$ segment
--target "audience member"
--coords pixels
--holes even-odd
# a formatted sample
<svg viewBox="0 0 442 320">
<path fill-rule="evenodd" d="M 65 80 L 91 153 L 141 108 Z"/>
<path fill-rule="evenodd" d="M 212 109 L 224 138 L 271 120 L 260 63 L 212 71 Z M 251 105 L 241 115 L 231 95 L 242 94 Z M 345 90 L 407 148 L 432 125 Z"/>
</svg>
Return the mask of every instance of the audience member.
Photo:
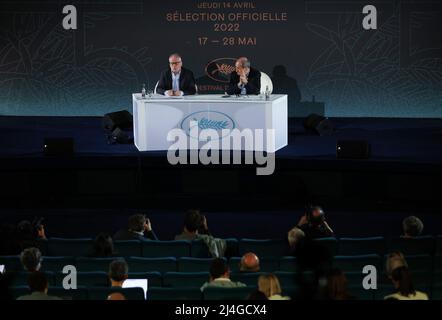
<svg viewBox="0 0 442 320">
<path fill-rule="evenodd" d="M 297 248 L 301 246 L 303 241 L 305 237 L 305 233 L 298 227 L 296 226 L 290 230 L 287 235 L 287 237 L 289 248 L 289 254 L 294 255 L 296 255 Z"/>
<path fill-rule="evenodd" d="M 297 225 L 298 228 L 304 232 L 306 237 L 312 239 L 324 237 L 329 237 L 334 235 L 333 231 L 326 221 L 324 212 L 321 207 L 317 206 L 313 206 L 308 208 L 306 213 L 302 216 Z"/>
<path fill-rule="evenodd" d="M 259 272 L 260 270 L 260 263 L 259 259 L 256 254 L 252 253 L 253 252 L 248 252 L 242 256 L 240 263 L 240 272 Z"/>
<path fill-rule="evenodd" d="M 41 267 L 42 257 L 42 255 L 39 249 L 34 247 L 24 249 L 20 256 L 20 258 L 22 265 L 26 271 L 32 272 L 39 271 Z"/>
<path fill-rule="evenodd" d="M 207 221 L 205 217 L 201 215 L 198 210 L 189 210 L 185 215 L 183 232 L 175 236 L 175 240 L 185 240 L 189 241 L 198 240 L 202 240 L 206 245 L 212 257 L 216 258 L 223 257 L 226 251 L 226 240 L 216 238 L 212 236 L 208 230 L 207 225 Z M 198 231 L 202 229 L 206 234 L 202 234 Z"/>
<path fill-rule="evenodd" d="M 115 255 L 112 237 L 104 233 L 100 233 L 94 240 L 92 257 L 110 257 L 115 256 Z"/>
<path fill-rule="evenodd" d="M 415 290 L 412 279 L 411 274 L 407 266 L 396 267 L 392 272 L 391 277 L 394 286 L 397 291 L 396 293 L 389 295 L 384 298 L 385 300 L 389 299 L 404 300 L 428 300 L 428 296 L 425 293 Z"/>
<path fill-rule="evenodd" d="M 141 240 L 145 239 L 158 240 L 158 239 L 152 228 L 150 220 L 146 218 L 143 214 L 137 214 L 129 217 L 128 222 L 128 229 L 123 229 L 118 231 L 114 236 L 114 240 Z"/>
<path fill-rule="evenodd" d="M 347 285 L 347 280 L 344 273 L 340 269 L 334 268 L 328 273 L 326 278 L 327 280 L 325 288 L 325 299 L 332 300 L 351 300 L 356 298 L 348 292 Z"/>
<path fill-rule="evenodd" d="M 53 296 L 47 295 L 48 289 L 48 283 L 45 274 L 38 271 L 30 273 L 28 279 L 28 283 L 31 293 L 30 295 L 24 295 L 16 299 L 18 300 L 61 300 L 60 298 Z"/>
<path fill-rule="evenodd" d="M 226 263 L 224 259 L 216 258 L 212 261 L 210 268 L 210 281 L 203 284 L 201 291 L 208 287 L 219 287 L 230 288 L 245 287 L 246 285 L 240 282 L 233 282 L 230 278 L 230 272 Z"/>
<path fill-rule="evenodd" d="M 35 247 L 40 248 L 40 242 L 47 240 L 46 237 L 44 225 L 42 224 L 43 218 L 36 218 L 31 222 L 27 220 L 24 220 L 18 223 L 17 228 L 17 237 L 21 250 L 31 247 Z"/>
<path fill-rule="evenodd" d="M 186 240 L 190 241 L 198 239 L 199 235 L 204 234 L 210 235 L 207 225 L 207 219 L 201 214 L 199 210 L 188 210 L 185 216 L 183 232 L 180 234 L 175 236 L 175 240 Z"/>
<path fill-rule="evenodd" d="M 421 235 L 424 227 L 423 223 L 418 217 L 414 216 L 410 216 L 406 218 L 405 218 L 402 223 L 403 229 L 403 237 L 406 238 L 413 238 L 418 236 Z"/>
<path fill-rule="evenodd" d="M 109 268 L 109 273 L 108 275 L 110 279 L 111 283 L 111 287 L 122 287 L 122 286 L 124 282 L 128 277 L 128 265 L 125 260 L 121 259 L 119 259 L 111 262 Z"/>
<path fill-rule="evenodd" d="M 393 252 L 388 255 L 386 262 L 386 271 L 389 278 L 391 278 L 393 270 L 400 267 L 408 267 L 408 265 L 405 258 L 403 254 L 399 252 Z"/>
<path fill-rule="evenodd" d="M 258 287 L 259 291 L 263 292 L 269 301 L 270 300 L 290 300 L 290 297 L 281 295 L 282 292 L 279 280 L 274 274 L 268 273 L 270 274 L 261 275 L 258 279 Z"/>
<path fill-rule="evenodd" d="M 113 292 L 115 293 L 112 293 L 108 295 L 107 300 L 114 300 L 116 301 L 127 300 L 125 296 L 121 293 L 117 292 Z"/>
</svg>

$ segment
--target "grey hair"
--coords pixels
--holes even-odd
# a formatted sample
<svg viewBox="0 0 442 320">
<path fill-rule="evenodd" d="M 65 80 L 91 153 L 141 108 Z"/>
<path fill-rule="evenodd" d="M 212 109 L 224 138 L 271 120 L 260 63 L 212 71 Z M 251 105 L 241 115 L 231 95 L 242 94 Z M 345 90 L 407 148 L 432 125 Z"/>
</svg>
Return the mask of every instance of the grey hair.
<svg viewBox="0 0 442 320">
<path fill-rule="evenodd" d="M 180 58 L 178 59 L 182 60 L 182 56 L 181 58 L 180 54 L 176 53 L 174 53 L 170 55 L 169 58 L 170 61 L 170 58 L 175 57 Z"/>
<path fill-rule="evenodd" d="M 237 59 L 237 63 L 238 61 L 240 65 L 242 68 L 250 68 L 251 64 L 248 58 L 246 57 L 241 57 Z"/>
<path fill-rule="evenodd" d="M 418 217 L 414 216 L 409 216 L 403 220 L 403 229 L 404 233 L 409 235 L 412 236 L 419 236 L 422 232 L 424 227 L 423 223 Z"/>
</svg>

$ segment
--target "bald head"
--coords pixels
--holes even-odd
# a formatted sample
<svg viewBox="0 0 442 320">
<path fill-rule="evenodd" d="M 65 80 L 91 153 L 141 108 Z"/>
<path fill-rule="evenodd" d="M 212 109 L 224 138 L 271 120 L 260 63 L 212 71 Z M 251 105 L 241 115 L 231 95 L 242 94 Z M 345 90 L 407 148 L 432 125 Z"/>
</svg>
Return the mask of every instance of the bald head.
<svg viewBox="0 0 442 320">
<path fill-rule="evenodd" d="M 116 292 L 112 293 L 107 297 L 107 300 L 126 300 L 125 296 L 122 293 Z"/>
<path fill-rule="evenodd" d="M 259 259 L 256 254 L 255 254 L 251 252 L 244 254 L 243 257 L 242 256 L 240 266 L 240 271 L 251 272 L 258 272 L 260 269 Z"/>
</svg>

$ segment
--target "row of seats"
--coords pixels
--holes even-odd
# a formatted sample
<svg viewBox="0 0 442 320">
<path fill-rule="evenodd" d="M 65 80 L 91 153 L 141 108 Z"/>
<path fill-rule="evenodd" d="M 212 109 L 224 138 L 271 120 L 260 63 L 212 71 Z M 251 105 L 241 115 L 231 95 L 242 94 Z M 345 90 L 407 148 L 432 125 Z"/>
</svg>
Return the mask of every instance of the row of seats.
<svg viewBox="0 0 442 320">
<path fill-rule="evenodd" d="M 194 272 L 155 272 L 129 272 L 129 278 L 134 279 L 148 279 L 149 286 L 168 287 L 199 287 L 205 282 L 209 280 L 210 275 L 208 271 Z M 103 286 L 105 287 L 110 285 L 107 273 L 103 271 L 94 271 L 90 272 L 77 272 L 77 286 Z M 312 280 L 313 274 L 308 272 L 303 273 L 282 271 L 275 271 L 274 273 L 279 279 L 282 286 L 292 287 L 297 282 L 305 280 Z M 413 279 L 415 284 L 421 287 L 429 287 L 433 285 L 442 285 L 442 273 L 430 274 L 424 271 L 413 271 Z M 256 285 L 259 276 L 265 274 L 265 272 L 244 273 L 238 272 L 231 272 L 231 280 L 241 282 L 247 285 Z M 61 272 L 54 272 L 46 271 L 45 274 L 50 285 L 57 286 L 61 286 L 64 278 L 68 275 Z M 12 280 L 11 286 L 26 285 L 29 273 L 24 271 L 13 273 L 8 273 Z M 365 275 L 360 271 L 345 272 L 349 284 L 361 286 Z M 379 284 L 390 284 L 391 282 L 384 272 L 377 274 Z"/>
<path fill-rule="evenodd" d="M 191 272 L 208 271 L 213 258 L 199 258 L 183 257 L 179 258 L 171 257 L 155 258 L 133 257 L 125 257 L 131 272 L 148 272 L 152 271 L 171 272 Z M 41 271 L 46 271 L 61 272 L 66 265 L 74 265 L 79 272 L 94 271 L 107 271 L 109 267 L 110 262 L 117 259 L 123 259 L 123 257 L 93 258 L 83 257 L 57 257 L 43 256 Z M 369 265 L 374 265 L 378 270 L 382 271 L 385 267 L 383 261 L 386 261 L 386 256 L 382 257 L 378 255 L 359 255 L 355 256 L 333 256 L 333 265 L 345 272 L 361 272 L 364 266 Z M 425 272 L 430 274 L 434 271 L 442 271 L 442 255 L 430 256 L 432 255 L 409 255 L 405 256 L 411 270 L 414 271 Z M 297 258 L 289 256 L 278 258 L 260 258 L 261 271 L 267 272 L 282 271 L 295 271 L 297 266 Z M 23 269 L 19 256 L 0 256 L 0 264 L 5 265 L 6 271 L 19 271 Z M 228 262 L 231 271 L 235 272 L 239 271 L 241 257 L 231 257 Z"/>
<path fill-rule="evenodd" d="M 105 300 L 110 293 L 116 292 L 120 292 L 129 300 L 143 300 L 147 297 L 147 300 L 244 300 L 252 292 L 257 289 L 255 285 L 243 288 L 206 288 L 203 293 L 197 288 L 177 288 L 149 287 L 146 296 L 142 288 L 113 288 L 91 287 L 80 287 L 75 290 L 66 290 L 61 287 L 49 287 L 48 294 L 60 297 L 60 298 L 70 300 Z M 360 286 L 349 286 L 349 291 L 360 300 L 383 300 L 384 297 L 392 293 L 392 285 L 383 285 L 374 290 L 365 290 Z M 425 291 L 429 294 L 430 299 L 437 300 L 442 300 L 442 285 Z M 29 289 L 25 286 L 12 287 L 12 293 L 15 298 L 29 294 Z M 296 287 L 287 287 L 283 289 L 283 294 L 294 297 L 301 292 Z"/>
<path fill-rule="evenodd" d="M 398 237 L 389 239 L 382 237 L 356 238 L 322 238 L 317 240 L 327 247 L 332 255 L 385 254 L 389 252 L 398 251 L 408 255 L 425 254 L 442 254 L 442 234 L 436 237 L 430 236 L 424 236 L 408 239 Z M 195 241 L 156 241 L 148 240 L 142 241 L 130 240 L 128 241 L 115 241 L 114 246 L 117 253 L 122 256 L 162 257 L 166 256 L 181 257 L 210 257 L 206 246 L 201 240 Z M 228 248 L 236 255 L 242 255 L 247 252 L 254 252 L 260 257 L 271 257 L 288 255 L 287 241 L 280 239 L 269 239 L 265 240 L 249 239 L 232 239 L 226 239 Z M 93 239 L 73 239 L 51 238 L 46 241 L 42 241 L 40 247 L 44 255 L 53 256 L 89 256 L 92 252 Z"/>
</svg>

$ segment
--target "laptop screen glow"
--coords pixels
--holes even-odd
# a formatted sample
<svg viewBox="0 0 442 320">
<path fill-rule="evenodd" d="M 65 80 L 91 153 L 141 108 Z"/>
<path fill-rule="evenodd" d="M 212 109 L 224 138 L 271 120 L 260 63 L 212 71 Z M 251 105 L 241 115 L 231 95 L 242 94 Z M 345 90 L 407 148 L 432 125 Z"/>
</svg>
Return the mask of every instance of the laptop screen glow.
<svg viewBox="0 0 442 320">
<path fill-rule="evenodd" d="M 147 299 L 148 281 L 148 279 L 126 279 L 123 283 L 123 288 L 133 288 L 138 287 L 143 289 L 145 295 L 145 299 Z"/>
</svg>

